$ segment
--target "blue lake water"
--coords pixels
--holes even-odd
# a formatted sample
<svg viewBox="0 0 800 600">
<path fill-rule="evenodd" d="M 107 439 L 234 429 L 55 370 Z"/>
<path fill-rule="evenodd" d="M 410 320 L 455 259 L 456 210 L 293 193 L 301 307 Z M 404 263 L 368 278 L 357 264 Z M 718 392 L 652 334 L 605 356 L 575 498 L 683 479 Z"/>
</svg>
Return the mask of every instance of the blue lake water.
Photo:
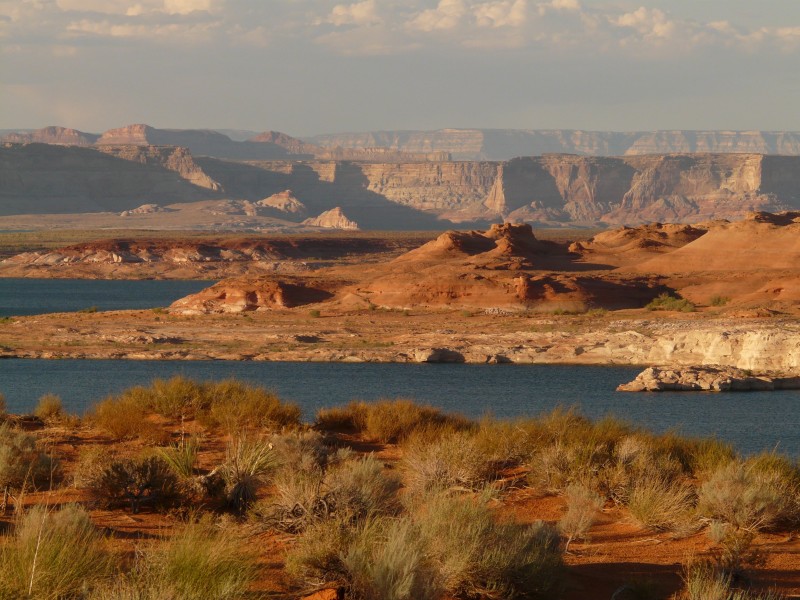
<svg viewBox="0 0 800 600">
<path fill-rule="evenodd" d="M 631 380 L 638 372 L 638 368 L 550 365 L 438 365 L 245 362 L 225 361 L 178 361 L 41 360 L 11 359 L 0 360 L 0 392 L 5 394 L 9 412 L 30 412 L 41 395 L 51 392 L 60 395 L 69 411 L 80 413 L 105 396 L 131 386 L 179 374 L 198 379 L 240 378 L 273 389 L 283 398 L 300 404 L 307 420 L 312 420 L 317 408 L 345 403 L 352 399 L 376 400 L 382 398 L 408 397 L 475 418 L 489 412 L 498 417 L 533 416 L 560 406 L 576 406 L 589 417 L 597 418 L 610 414 L 658 432 L 674 429 L 688 435 L 715 436 L 731 442 L 744 453 L 776 449 L 780 452 L 800 457 L 800 392 L 692 393 L 627 394 L 614 391 L 617 384 Z"/>
<path fill-rule="evenodd" d="M 47 279 L 0 278 L 0 317 L 76 311 L 94 307 L 100 310 L 144 309 L 167 306 L 179 298 L 199 291 L 214 283 L 209 281 L 165 280 L 110 280 Z"/>
</svg>

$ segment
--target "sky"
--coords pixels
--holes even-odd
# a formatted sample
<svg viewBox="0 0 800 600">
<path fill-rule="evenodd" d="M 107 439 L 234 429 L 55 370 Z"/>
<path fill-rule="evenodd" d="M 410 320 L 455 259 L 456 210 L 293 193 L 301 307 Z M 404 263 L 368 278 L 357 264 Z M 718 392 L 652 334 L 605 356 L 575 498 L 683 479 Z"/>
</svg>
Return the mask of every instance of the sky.
<svg viewBox="0 0 800 600">
<path fill-rule="evenodd" d="M 298 136 L 349 131 L 458 128 L 580 129 L 626 131 L 664 129 L 800 130 L 800 0 L 252 0 L 0 0 L 0 130 L 61 125 L 95 133 L 136 122 L 167 128 L 225 128 L 281 131 Z"/>
</svg>

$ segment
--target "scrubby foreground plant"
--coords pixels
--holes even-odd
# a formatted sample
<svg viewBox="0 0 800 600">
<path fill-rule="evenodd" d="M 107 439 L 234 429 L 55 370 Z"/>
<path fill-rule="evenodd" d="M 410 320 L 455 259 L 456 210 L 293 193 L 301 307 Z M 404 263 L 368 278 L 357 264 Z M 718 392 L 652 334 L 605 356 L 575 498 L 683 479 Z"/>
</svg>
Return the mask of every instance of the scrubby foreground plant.
<svg viewBox="0 0 800 600">
<path fill-rule="evenodd" d="M 143 547 L 132 570 L 112 583 L 99 588 L 90 596 L 91 600 L 232 600 L 243 597 L 255 576 L 255 561 L 253 556 L 243 550 L 242 542 L 231 532 L 216 529 L 209 521 L 184 525 L 172 537 L 155 546 Z"/>
<path fill-rule="evenodd" d="M 561 557 L 559 537 L 553 528 L 541 523 L 531 526 L 497 522 L 484 497 L 452 497 L 445 494 L 435 494 L 402 517 L 379 517 L 353 523 L 334 518 L 316 523 L 303 534 L 287 557 L 287 570 L 308 586 L 339 585 L 348 590 L 348 596 L 360 600 L 432 600 L 446 597 L 503 599 L 526 598 L 548 598 L 558 588 Z"/>
<path fill-rule="evenodd" d="M 84 597 L 85 592 L 101 582 L 111 575 L 115 562 L 104 546 L 102 538 L 90 521 L 86 512 L 78 506 L 69 505 L 60 510 L 51 510 L 43 506 L 36 507 L 18 519 L 12 537 L 0 548 L 0 599 L 31 599 L 56 600 Z"/>
</svg>

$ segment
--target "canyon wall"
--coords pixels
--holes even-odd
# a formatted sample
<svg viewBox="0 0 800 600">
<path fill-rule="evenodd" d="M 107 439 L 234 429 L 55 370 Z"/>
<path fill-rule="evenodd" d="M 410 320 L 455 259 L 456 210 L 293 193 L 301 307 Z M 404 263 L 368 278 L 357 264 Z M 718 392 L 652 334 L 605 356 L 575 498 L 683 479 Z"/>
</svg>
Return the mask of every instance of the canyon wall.
<svg viewBox="0 0 800 600">
<path fill-rule="evenodd" d="M 607 157 L 549 154 L 503 161 L 469 161 L 369 162 L 321 160 L 283 160 L 233 161 L 194 156 L 185 148 L 107 143 L 91 148 L 37 144 L 5 144 L 0 149 L 0 214 L 59 213 L 133 209 L 145 203 L 163 204 L 221 198 L 260 202 L 275 194 L 289 192 L 307 209 L 307 216 L 314 216 L 338 207 L 363 229 L 442 229 L 456 223 L 469 228 L 503 220 L 556 226 L 569 225 L 636 224 L 646 222 L 696 222 L 720 218 L 739 219 L 749 212 L 800 209 L 800 157 L 753 154 L 678 154 Z"/>
</svg>

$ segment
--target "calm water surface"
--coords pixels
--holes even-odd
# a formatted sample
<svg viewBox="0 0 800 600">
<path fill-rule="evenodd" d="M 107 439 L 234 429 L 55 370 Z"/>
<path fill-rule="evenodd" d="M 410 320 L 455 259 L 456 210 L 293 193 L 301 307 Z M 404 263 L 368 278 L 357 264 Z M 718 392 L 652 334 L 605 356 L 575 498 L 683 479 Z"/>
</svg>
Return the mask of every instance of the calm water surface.
<svg viewBox="0 0 800 600">
<path fill-rule="evenodd" d="M 312 420 L 317 408 L 345 403 L 352 399 L 376 400 L 381 398 L 408 397 L 475 418 L 489 412 L 498 417 L 532 416 L 559 406 L 575 406 L 591 418 L 614 415 L 659 432 L 674 429 L 688 435 L 715 436 L 731 442 L 746 453 L 773 449 L 800 457 L 800 392 L 696 393 L 625 394 L 614 391 L 619 383 L 629 381 L 638 373 L 639 368 L 547 365 L 440 365 L 240 362 L 232 361 L 170 361 L 44 360 L 0 359 L 0 392 L 5 394 L 9 412 L 29 412 L 42 394 L 51 392 L 60 395 L 69 411 L 81 413 L 106 395 L 139 384 L 179 374 L 198 379 L 220 379 L 235 377 L 273 389 L 284 399 L 295 401 L 302 407 L 306 420 Z"/>
<path fill-rule="evenodd" d="M 210 281 L 168 280 L 101 280 L 0 278 L 0 316 L 18 316 L 56 312 L 70 312 L 95 307 L 99 310 L 115 310 L 144 309 L 167 306 L 179 298 L 200 291 L 214 283 Z"/>
</svg>

